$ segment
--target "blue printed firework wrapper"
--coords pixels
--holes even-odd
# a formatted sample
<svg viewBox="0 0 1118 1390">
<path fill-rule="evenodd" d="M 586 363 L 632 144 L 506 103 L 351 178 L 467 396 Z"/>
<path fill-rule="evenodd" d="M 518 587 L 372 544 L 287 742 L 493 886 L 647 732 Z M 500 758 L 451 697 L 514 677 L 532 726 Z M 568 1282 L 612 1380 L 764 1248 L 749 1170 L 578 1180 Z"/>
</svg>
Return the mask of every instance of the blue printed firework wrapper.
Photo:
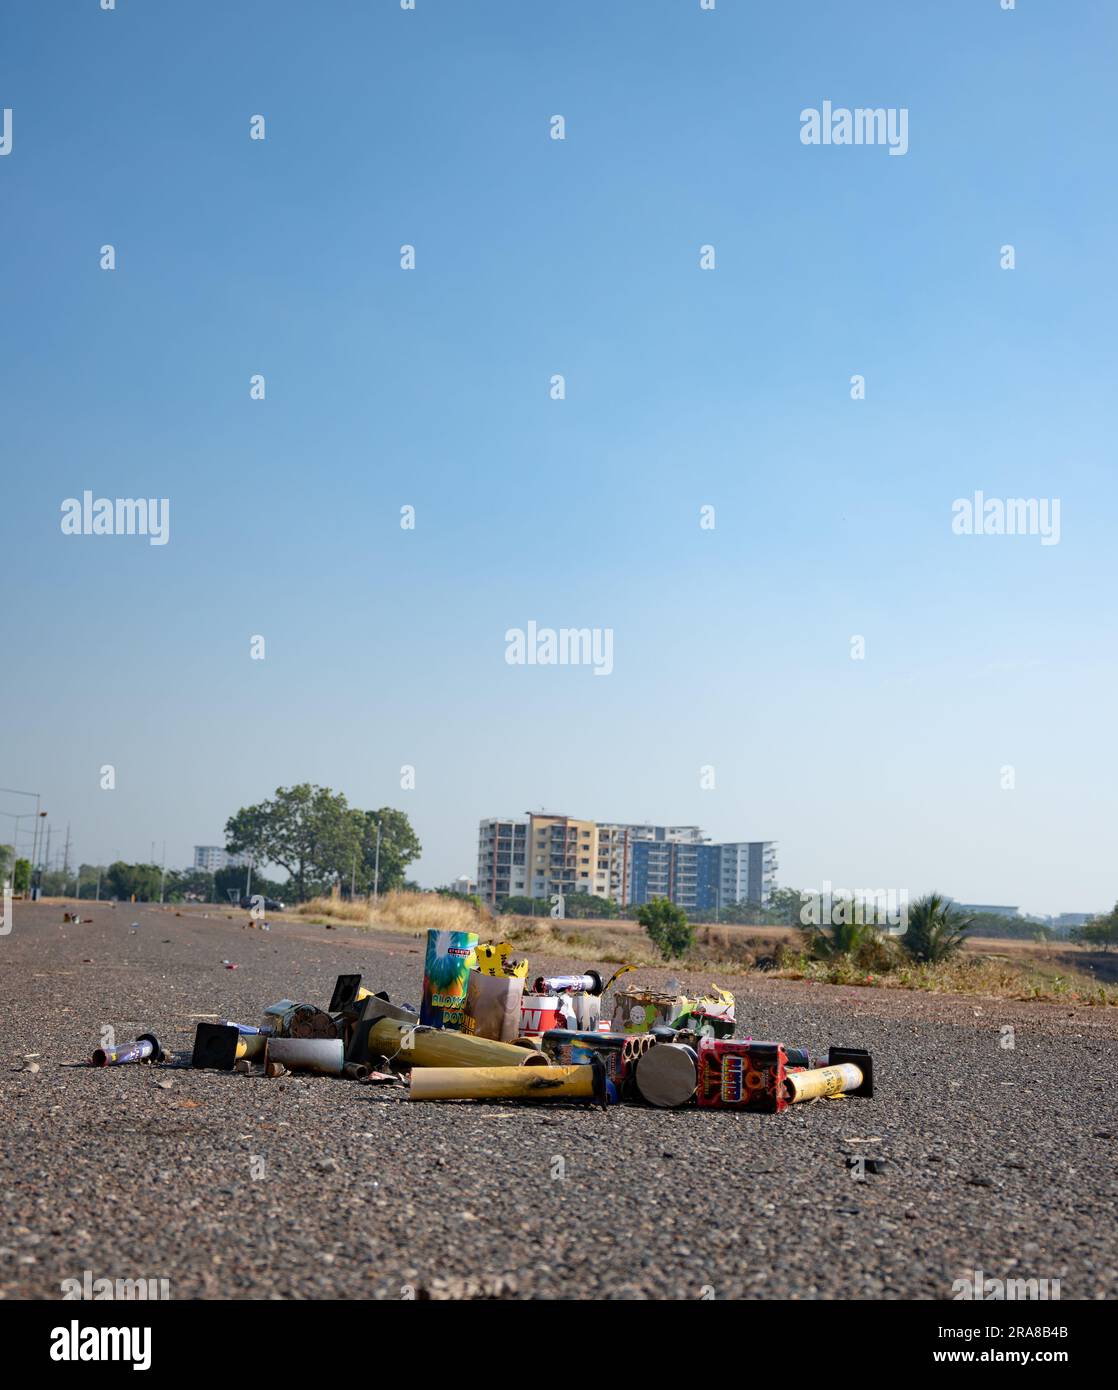
<svg viewBox="0 0 1118 1390">
<path fill-rule="evenodd" d="M 429 929 L 424 974 L 424 985 L 420 1016 L 420 1024 L 457 1030 L 462 1028 L 465 1015 L 469 977 L 474 962 L 478 938 L 476 933 Z"/>
</svg>

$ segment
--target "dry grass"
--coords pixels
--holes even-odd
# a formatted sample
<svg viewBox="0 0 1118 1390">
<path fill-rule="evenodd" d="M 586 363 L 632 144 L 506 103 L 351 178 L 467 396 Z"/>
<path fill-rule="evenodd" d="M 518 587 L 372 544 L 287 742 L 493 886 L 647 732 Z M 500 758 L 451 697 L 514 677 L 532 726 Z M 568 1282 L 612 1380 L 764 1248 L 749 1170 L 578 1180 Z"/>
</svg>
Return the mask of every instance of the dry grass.
<svg viewBox="0 0 1118 1390">
<path fill-rule="evenodd" d="M 803 949 L 801 935 L 796 929 L 695 924 L 695 947 L 675 964 L 690 971 L 763 971 L 774 977 L 821 983 L 1078 1004 L 1118 1005 L 1118 988 L 1092 977 L 1094 958 L 1067 946 L 1044 953 L 1033 949 L 1014 950 L 1018 943 L 992 942 L 972 943 L 952 960 L 938 965 L 916 965 L 906 960 L 895 941 L 886 941 L 860 962 L 844 956 L 830 961 L 813 960 Z M 464 900 L 419 892 L 394 892 L 381 897 L 374 913 L 368 903 L 321 897 L 292 909 L 296 916 L 310 920 L 413 933 L 431 929 L 476 931 L 483 940 L 508 940 L 528 953 L 573 958 L 584 964 L 663 966 L 664 962 L 636 922 L 625 919 L 611 920 L 555 919 L 492 915 Z M 997 953 L 975 948 L 998 946 Z"/>
<path fill-rule="evenodd" d="M 1015 959 L 1007 955 L 990 956 L 965 951 L 945 962 L 921 965 L 896 959 L 884 969 L 872 970 L 844 956 L 832 961 L 811 960 L 805 953 L 785 955 L 776 973 L 779 978 L 800 979 L 824 983 L 971 995 L 995 998 L 1094 1005 L 1118 1006 L 1118 987 L 1101 983 L 1082 970 L 1049 970 L 1022 957 Z"/>
<path fill-rule="evenodd" d="M 478 931 L 487 927 L 490 920 L 487 914 L 478 912 L 470 902 L 433 893 L 397 891 L 384 894 L 374 906 L 363 900 L 354 901 L 335 897 L 320 897 L 299 905 L 292 909 L 294 915 L 320 922 L 340 923 L 368 928 L 395 929 L 414 932 L 429 929 Z"/>
</svg>

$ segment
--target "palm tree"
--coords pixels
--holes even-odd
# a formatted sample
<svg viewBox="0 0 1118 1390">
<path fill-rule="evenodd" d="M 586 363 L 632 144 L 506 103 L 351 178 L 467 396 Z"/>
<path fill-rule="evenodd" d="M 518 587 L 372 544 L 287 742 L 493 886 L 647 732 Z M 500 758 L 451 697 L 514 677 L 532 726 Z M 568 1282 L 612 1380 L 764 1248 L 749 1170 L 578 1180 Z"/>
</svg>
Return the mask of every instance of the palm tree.
<svg viewBox="0 0 1118 1390">
<path fill-rule="evenodd" d="M 933 892 L 918 899 L 909 906 L 907 928 L 901 939 L 901 945 L 909 956 L 918 963 L 937 963 L 951 958 L 961 947 L 967 934 L 974 924 L 974 919 L 955 907 L 939 893 Z"/>
</svg>

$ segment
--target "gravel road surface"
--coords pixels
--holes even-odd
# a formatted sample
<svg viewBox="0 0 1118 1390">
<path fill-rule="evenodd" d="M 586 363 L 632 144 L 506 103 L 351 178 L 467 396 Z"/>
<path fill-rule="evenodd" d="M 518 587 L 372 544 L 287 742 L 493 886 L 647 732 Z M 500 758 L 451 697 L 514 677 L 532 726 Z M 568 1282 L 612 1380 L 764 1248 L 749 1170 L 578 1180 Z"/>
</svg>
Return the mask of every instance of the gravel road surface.
<svg viewBox="0 0 1118 1390">
<path fill-rule="evenodd" d="M 1059 1278 L 1063 1299 L 1118 1297 L 1118 1171 L 1115 1166 L 1118 1011 L 815 986 L 758 977 L 719 977 L 738 994 L 738 1036 L 775 1037 L 822 1053 L 831 1042 L 868 1047 L 875 1057 L 877 1097 L 817 1103 L 772 1115 L 407 1102 L 404 1091 L 312 1077 L 277 1080 L 171 1068 L 84 1066 L 107 1024 L 120 1040 L 152 1030 L 185 1061 L 198 1019 L 225 1016 L 257 1023 L 263 1006 L 285 996 L 326 1004 L 337 973 L 358 971 L 398 1002 L 419 1002 L 423 942 L 410 936 L 275 921 L 269 933 L 244 927 L 245 916 L 85 903 L 92 924 L 63 925 L 61 906 L 15 904 L 13 932 L 1 938 L 0 1298 L 58 1298 L 64 1278 L 166 1278 L 171 1298 L 911 1298 L 950 1299 L 957 1278 Z M 533 968 L 581 968 L 586 962 L 533 957 Z M 855 1156 L 884 1160 L 881 1171 L 859 1177 Z M 635 979 L 663 982 L 671 972 L 642 971 Z M 682 973 L 684 983 L 703 988 L 711 979 Z"/>
</svg>

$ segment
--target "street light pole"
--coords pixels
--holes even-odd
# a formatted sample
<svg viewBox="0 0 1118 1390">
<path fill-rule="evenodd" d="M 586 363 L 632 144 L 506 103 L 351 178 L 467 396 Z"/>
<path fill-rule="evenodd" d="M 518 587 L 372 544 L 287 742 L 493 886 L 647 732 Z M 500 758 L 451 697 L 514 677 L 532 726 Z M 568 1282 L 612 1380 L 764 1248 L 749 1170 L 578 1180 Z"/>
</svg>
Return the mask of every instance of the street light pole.
<svg viewBox="0 0 1118 1390">
<path fill-rule="evenodd" d="M 24 796 L 36 799 L 36 809 L 35 834 L 33 838 L 32 857 L 31 862 L 33 870 L 36 866 L 36 859 L 38 844 L 39 818 L 45 814 L 41 810 L 41 794 L 18 789 L 6 788 L 0 788 L 0 792 Z"/>
</svg>

